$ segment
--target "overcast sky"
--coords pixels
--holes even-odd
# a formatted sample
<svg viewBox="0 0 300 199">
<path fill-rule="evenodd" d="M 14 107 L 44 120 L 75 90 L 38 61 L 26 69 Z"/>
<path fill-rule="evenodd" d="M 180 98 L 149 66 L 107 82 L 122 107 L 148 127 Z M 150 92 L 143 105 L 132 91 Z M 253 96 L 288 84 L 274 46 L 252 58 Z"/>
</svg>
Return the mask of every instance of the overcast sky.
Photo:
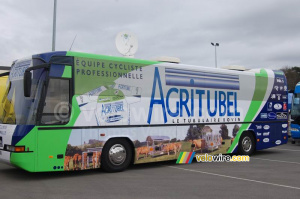
<svg viewBox="0 0 300 199">
<path fill-rule="evenodd" d="M 180 58 L 182 63 L 215 67 L 215 52 L 211 42 L 219 42 L 221 46 L 217 47 L 218 66 L 242 65 L 248 68 L 262 67 L 276 69 L 285 66 L 300 66 L 300 0 L 294 0 L 175 0 L 58 0 L 57 15 L 57 31 L 56 50 L 69 50 L 73 39 L 77 35 L 72 50 L 99 54 L 120 56 L 115 46 L 115 38 L 118 32 L 125 30 L 132 32 L 138 37 L 139 45 L 135 58 L 150 59 L 160 56 L 174 56 Z M 1 56 L 0 65 L 10 65 L 13 60 L 34 54 L 51 51 L 52 47 L 53 0 L 1 0 L 0 9 L 0 50 Z"/>
</svg>

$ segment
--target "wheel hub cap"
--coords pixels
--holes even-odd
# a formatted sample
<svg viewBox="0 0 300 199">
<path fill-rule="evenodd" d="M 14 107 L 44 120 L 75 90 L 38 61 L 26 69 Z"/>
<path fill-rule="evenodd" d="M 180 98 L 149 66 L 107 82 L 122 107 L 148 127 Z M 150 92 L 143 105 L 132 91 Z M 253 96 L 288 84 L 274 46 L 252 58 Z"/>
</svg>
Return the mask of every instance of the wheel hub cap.
<svg viewBox="0 0 300 199">
<path fill-rule="evenodd" d="M 112 146 L 109 151 L 109 159 L 112 164 L 116 165 L 120 165 L 125 162 L 126 156 L 126 151 L 124 147 L 120 144 L 116 144 Z"/>
<path fill-rule="evenodd" d="M 250 138 L 249 137 L 245 137 L 242 141 L 242 145 L 243 149 L 245 152 L 249 152 L 250 151 L 252 147 L 252 143 Z"/>
</svg>

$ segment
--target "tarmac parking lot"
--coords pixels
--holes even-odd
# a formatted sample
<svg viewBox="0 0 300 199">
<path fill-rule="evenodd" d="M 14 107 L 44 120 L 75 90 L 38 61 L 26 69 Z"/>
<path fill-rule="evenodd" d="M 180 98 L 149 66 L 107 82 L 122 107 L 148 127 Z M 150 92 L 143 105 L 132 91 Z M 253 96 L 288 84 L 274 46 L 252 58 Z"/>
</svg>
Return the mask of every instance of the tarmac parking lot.
<svg viewBox="0 0 300 199">
<path fill-rule="evenodd" d="M 184 165 L 178 165 L 173 161 L 138 165 L 134 165 L 124 172 L 118 173 L 106 173 L 100 170 L 95 170 L 75 172 L 45 173 L 31 173 L 0 163 L 0 192 L 1 198 L 70 198 L 162 198 L 254 198 L 299 198 L 300 194 L 300 143 L 293 144 L 289 143 L 278 147 L 256 152 L 250 159 L 250 163 L 197 163 L 195 160 L 192 164 Z"/>
</svg>

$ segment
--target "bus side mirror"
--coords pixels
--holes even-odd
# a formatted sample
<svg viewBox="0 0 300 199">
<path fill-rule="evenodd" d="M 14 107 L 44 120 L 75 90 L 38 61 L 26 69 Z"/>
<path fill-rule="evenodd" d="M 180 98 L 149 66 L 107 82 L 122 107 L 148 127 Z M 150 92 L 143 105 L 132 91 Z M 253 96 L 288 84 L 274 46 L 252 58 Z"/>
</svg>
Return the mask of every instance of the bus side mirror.
<svg viewBox="0 0 300 199">
<path fill-rule="evenodd" d="M 30 97 L 31 93 L 31 87 L 32 81 L 31 72 L 29 71 L 25 71 L 24 76 L 24 83 L 23 81 L 24 85 L 24 96 L 26 97 Z"/>
</svg>

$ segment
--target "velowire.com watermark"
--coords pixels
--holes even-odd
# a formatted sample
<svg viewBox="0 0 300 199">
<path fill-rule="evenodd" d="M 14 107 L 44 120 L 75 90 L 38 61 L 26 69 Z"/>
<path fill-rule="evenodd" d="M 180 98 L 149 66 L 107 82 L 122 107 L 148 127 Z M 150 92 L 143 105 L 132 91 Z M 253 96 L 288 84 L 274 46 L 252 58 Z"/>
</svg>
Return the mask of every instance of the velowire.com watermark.
<svg viewBox="0 0 300 199">
<path fill-rule="evenodd" d="M 206 153 L 207 154 L 200 155 L 196 155 L 196 158 L 197 162 L 250 162 L 250 157 L 247 155 L 225 155 L 221 154 L 217 155 L 210 155 Z"/>
</svg>

